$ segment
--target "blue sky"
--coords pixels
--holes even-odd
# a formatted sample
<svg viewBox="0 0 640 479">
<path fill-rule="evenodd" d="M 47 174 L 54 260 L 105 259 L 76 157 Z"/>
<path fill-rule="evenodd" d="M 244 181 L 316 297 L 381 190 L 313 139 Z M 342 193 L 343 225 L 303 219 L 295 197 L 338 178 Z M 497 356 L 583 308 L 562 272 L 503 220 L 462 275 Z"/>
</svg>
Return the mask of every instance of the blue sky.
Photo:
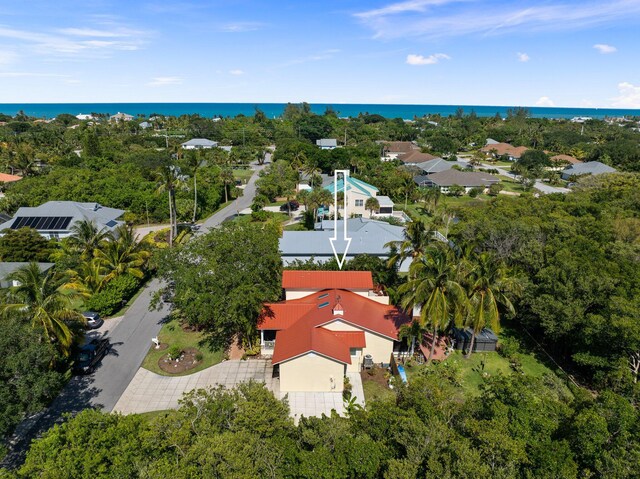
<svg viewBox="0 0 640 479">
<path fill-rule="evenodd" d="M 640 108 L 640 67 L 637 60 L 640 43 L 640 0 L 541 2 L 537 1 L 411 0 L 400 1 L 312 0 L 285 1 L 229 0 L 156 0 L 22 0 L 0 4 L 0 102 L 282 102 L 373 103 L 576 106 Z"/>
</svg>

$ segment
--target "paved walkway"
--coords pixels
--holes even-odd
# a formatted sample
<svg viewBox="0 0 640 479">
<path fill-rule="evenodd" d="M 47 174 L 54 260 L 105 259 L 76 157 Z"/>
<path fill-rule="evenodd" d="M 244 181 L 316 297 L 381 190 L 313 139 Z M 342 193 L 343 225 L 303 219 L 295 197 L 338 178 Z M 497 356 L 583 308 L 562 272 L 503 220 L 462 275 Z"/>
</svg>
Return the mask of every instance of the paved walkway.
<svg viewBox="0 0 640 479">
<path fill-rule="evenodd" d="M 177 408 L 179 399 L 187 392 L 196 389 L 212 387 L 220 385 L 231 388 L 242 382 L 253 380 L 266 383 L 267 387 L 277 395 L 279 387 L 279 383 L 277 379 L 272 378 L 272 367 L 270 361 L 264 360 L 253 360 L 241 361 L 229 360 L 193 374 L 179 377 L 162 376 L 151 372 L 143 368 L 139 369 L 131 382 L 112 410 L 124 414 L 139 413 Z"/>
</svg>

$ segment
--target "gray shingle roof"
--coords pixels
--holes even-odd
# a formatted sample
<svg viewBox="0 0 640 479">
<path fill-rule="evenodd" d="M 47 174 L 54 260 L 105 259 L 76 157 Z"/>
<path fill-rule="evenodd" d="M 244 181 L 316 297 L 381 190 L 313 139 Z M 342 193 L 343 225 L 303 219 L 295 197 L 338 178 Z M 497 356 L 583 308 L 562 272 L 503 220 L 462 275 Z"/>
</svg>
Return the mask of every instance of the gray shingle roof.
<svg viewBox="0 0 640 479">
<path fill-rule="evenodd" d="M 20 268 L 30 264 L 27 262 L 0 262 L 0 280 L 6 280 L 7 276 L 14 272 Z M 39 267 L 42 272 L 46 271 L 52 267 L 55 263 L 37 263 Z"/>
<path fill-rule="evenodd" d="M 211 148 L 217 146 L 218 143 L 214 141 L 207 139 L 199 138 L 195 138 L 181 144 L 182 148 L 191 146 L 194 147 L 206 147 Z"/>
<path fill-rule="evenodd" d="M 456 165 L 462 168 L 467 168 L 468 164 L 461 162 L 453 161 L 447 161 L 441 158 L 437 158 L 417 164 L 416 167 L 422 170 L 426 174 L 435 173 L 451 169 L 455 165 Z"/>
<path fill-rule="evenodd" d="M 455 185 L 470 187 L 489 186 L 500 181 L 500 179 L 490 174 L 482 172 L 464 172 L 452 169 L 429 175 L 429 180 L 434 184 L 438 186 L 445 187 Z"/>
<path fill-rule="evenodd" d="M 596 161 L 592 161 L 579 164 L 575 164 L 570 166 L 563 170 L 562 176 L 568 176 L 590 174 L 595 175 L 607 173 L 612 173 L 617 171 L 616 169 L 609 166 L 603 163 Z"/>
</svg>

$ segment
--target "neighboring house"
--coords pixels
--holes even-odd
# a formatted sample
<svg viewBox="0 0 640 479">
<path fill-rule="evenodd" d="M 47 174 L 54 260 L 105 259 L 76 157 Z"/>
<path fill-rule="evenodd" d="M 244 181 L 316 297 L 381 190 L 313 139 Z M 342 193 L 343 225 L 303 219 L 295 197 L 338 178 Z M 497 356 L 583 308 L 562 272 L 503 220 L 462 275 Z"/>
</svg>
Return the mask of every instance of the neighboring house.
<svg viewBox="0 0 640 479">
<path fill-rule="evenodd" d="M 89 114 L 79 114 L 75 117 L 79 120 L 94 120 L 94 119 L 93 115 Z"/>
<path fill-rule="evenodd" d="M 135 118 L 131 115 L 124 113 L 118 112 L 117 114 L 110 116 L 110 121 L 130 121 L 134 119 Z"/>
<path fill-rule="evenodd" d="M 18 229 L 24 227 L 30 227 L 36 229 L 44 238 L 62 238 L 70 236 L 72 227 L 76 222 L 84 220 L 93 221 L 99 229 L 105 229 L 112 232 L 123 222 L 118 220 L 123 214 L 125 210 L 104 207 L 97 203 L 84 203 L 69 201 L 50 201 L 37 207 L 20 207 L 12 219 L 0 225 L 0 237 L 4 229 Z"/>
<path fill-rule="evenodd" d="M 331 150 L 337 148 L 337 139 L 332 139 L 322 138 L 324 139 L 320 139 L 316 140 L 316 144 L 320 149 L 327 150 Z"/>
<path fill-rule="evenodd" d="M 418 150 L 419 152 L 419 148 L 414 142 L 406 141 L 396 141 L 394 142 L 382 142 L 382 161 L 388 161 L 396 159 L 401 155 L 408 153 L 414 150 Z"/>
<path fill-rule="evenodd" d="M 346 256 L 346 260 L 351 260 L 359 255 L 366 254 L 378 257 L 385 260 L 389 258 L 390 250 L 385 245 L 390 242 L 404 241 L 405 227 L 391 225 L 385 222 L 361 218 L 347 219 L 347 234 L 352 240 Z M 334 229 L 334 220 L 326 220 L 321 223 L 321 229 L 314 231 L 284 231 L 279 243 L 283 263 L 285 267 L 290 265 L 297 260 L 306 261 L 312 259 L 321 263 L 327 262 L 335 257 L 331 245 L 330 240 L 336 233 Z M 407 260 L 400 265 L 400 272 L 407 272 L 411 260 Z M 339 220 L 340 228 L 343 220 Z"/>
<path fill-rule="evenodd" d="M 579 116 L 577 117 L 573 117 L 570 121 L 574 123 L 584 123 L 588 121 L 592 120 L 592 117 L 583 116 Z"/>
<path fill-rule="evenodd" d="M 529 149 L 526 147 L 515 147 L 508 143 L 494 143 L 492 144 L 488 144 L 481 148 L 481 151 L 490 156 L 492 155 L 495 158 L 503 157 L 504 156 L 508 157 L 510 161 L 515 161 L 519 159 L 525 151 Z"/>
<path fill-rule="evenodd" d="M 2 173 L 0 173 L 0 198 L 4 198 L 4 184 L 8 183 L 12 183 L 21 180 L 22 178 L 21 176 Z"/>
<path fill-rule="evenodd" d="M 495 145 L 501 143 L 491 138 L 487 138 L 486 143 L 485 141 L 485 146 L 491 145 Z"/>
<path fill-rule="evenodd" d="M 598 161 L 589 162 L 571 165 L 563 170 L 561 174 L 562 179 L 567 180 L 575 176 L 590 175 L 596 175 L 608 173 L 613 173 L 617 171 L 616 169 Z"/>
<path fill-rule="evenodd" d="M 389 304 L 389 297 L 375 292 L 371 272 L 331 271 L 284 271 L 282 283 L 287 299 L 283 302 L 266 304 L 259 320 L 258 327 L 261 334 L 261 355 L 271 356 L 275 371 L 279 373 L 281 392 L 342 392 L 344 385 L 344 378 L 347 372 L 359 372 L 362 368 L 365 356 L 374 363 L 388 365 L 398 340 L 399 327 L 410 319 L 397 308 Z"/>
<path fill-rule="evenodd" d="M 11 281 L 6 278 L 10 275 L 19 269 L 30 264 L 31 263 L 25 262 L 0 262 L 0 288 L 7 288 L 11 287 L 20 286 L 19 282 L 15 281 Z M 48 270 L 55 265 L 52 263 L 37 263 L 41 271 L 44 272 Z"/>
<path fill-rule="evenodd" d="M 194 149 L 208 149 L 212 148 L 217 147 L 218 143 L 214 141 L 207 139 L 199 138 L 195 138 L 181 144 L 181 148 L 189 150 Z"/>
<path fill-rule="evenodd" d="M 570 164 L 579 164 L 583 163 L 582 161 L 576 158 L 569 155 L 562 154 L 558 154 L 550 157 L 550 161 L 553 163 L 566 162 Z"/>
<path fill-rule="evenodd" d="M 499 178 L 490 174 L 482 172 L 465 172 L 452 169 L 432 174 L 428 176 L 420 176 L 413 179 L 419 186 L 430 187 L 438 187 L 442 193 L 448 193 L 451 186 L 456 185 L 464 187 L 467 194 L 473 188 L 481 188 L 485 190 L 493 184 L 501 182 Z"/>
<path fill-rule="evenodd" d="M 347 178 L 347 187 L 345 192 L 344 183 L 342 179 L 338 180 L 337 187 L 338 192 L 344 191 L 347 207 L 347 217 L 372 217 L 371 212 L 365 208 L 367 198 L 374 197 L 378 198 L 378 188 L 365 182 L 349 176 Z M 389 205 L 391 208 L 389 215 L 393 215 L 393 202 L 389 199 L 385 197 L 385 207 L 388 211 Z M 335 181 L 333 181 L 323 188 L 334 194 Z M 335 205 L 330 205 L 329 214 L 335 213 Z M 345 203 L 339 202 L 341 207 Z M 341 214 L 345 214 L 341 210 Z"/>
<path fill-rule="evenodd" d="M 400 155 L 396 158 L 399 160 L 406 166 L 414 166 L 436 159 L 442 159 L 428 153 L 424 153 L 419 150 L 413 150 L 406 153 Z"/>
<path fill-rule="evenodd" d="M 152 127 L 153 126 L 152 123 L 145 121 L 143 122 L 141 122 L 139 126 L 141 127 L 139 128 L 145 129 L 145 130 Z"/>
<path fill-rule="evenodd" d="M 447 161 L 441 158 L 437 158 L 415 165 L 421 172 L 424 175 L 430 175 L 430 174 L 448 170 L 453 168 L 455 166 L 465 169 L 469 167 L 468 163 L 461 162 L 457 161 Z"/>
</svg>

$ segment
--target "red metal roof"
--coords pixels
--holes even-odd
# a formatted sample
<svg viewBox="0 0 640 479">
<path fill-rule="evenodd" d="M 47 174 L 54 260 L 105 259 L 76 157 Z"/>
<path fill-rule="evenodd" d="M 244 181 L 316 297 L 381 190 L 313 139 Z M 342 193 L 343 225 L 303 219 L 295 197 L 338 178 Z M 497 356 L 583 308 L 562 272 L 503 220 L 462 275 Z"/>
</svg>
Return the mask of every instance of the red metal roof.
<svg viewBox="0 0 640 479">
<path fill-rule="evenodd" d="M 283 270 L 282 288 L 287 289 L 293 288 L 304 289 L 327 289 L 331 288 L 348 289 L 373 289 L 372 273 L 368 271 L 305 271 Z"/>
<path fill-rule="evenodd" d="M 265 304 L 264 308 L 258 321 L 258 329 L 281 330 L 286 329 L 293 325 L 301 318 L 317 306 L 311 303 L 299 303 L 290 301 L 288 302 Z"/>
<path fill-rule="evenodd" d="M 363 331 L 331 331 L 332 334 L 344 343 L 350 348 L 362 348 L 366 347 L 366 343 L 365 336 Z"/>
</svg>

